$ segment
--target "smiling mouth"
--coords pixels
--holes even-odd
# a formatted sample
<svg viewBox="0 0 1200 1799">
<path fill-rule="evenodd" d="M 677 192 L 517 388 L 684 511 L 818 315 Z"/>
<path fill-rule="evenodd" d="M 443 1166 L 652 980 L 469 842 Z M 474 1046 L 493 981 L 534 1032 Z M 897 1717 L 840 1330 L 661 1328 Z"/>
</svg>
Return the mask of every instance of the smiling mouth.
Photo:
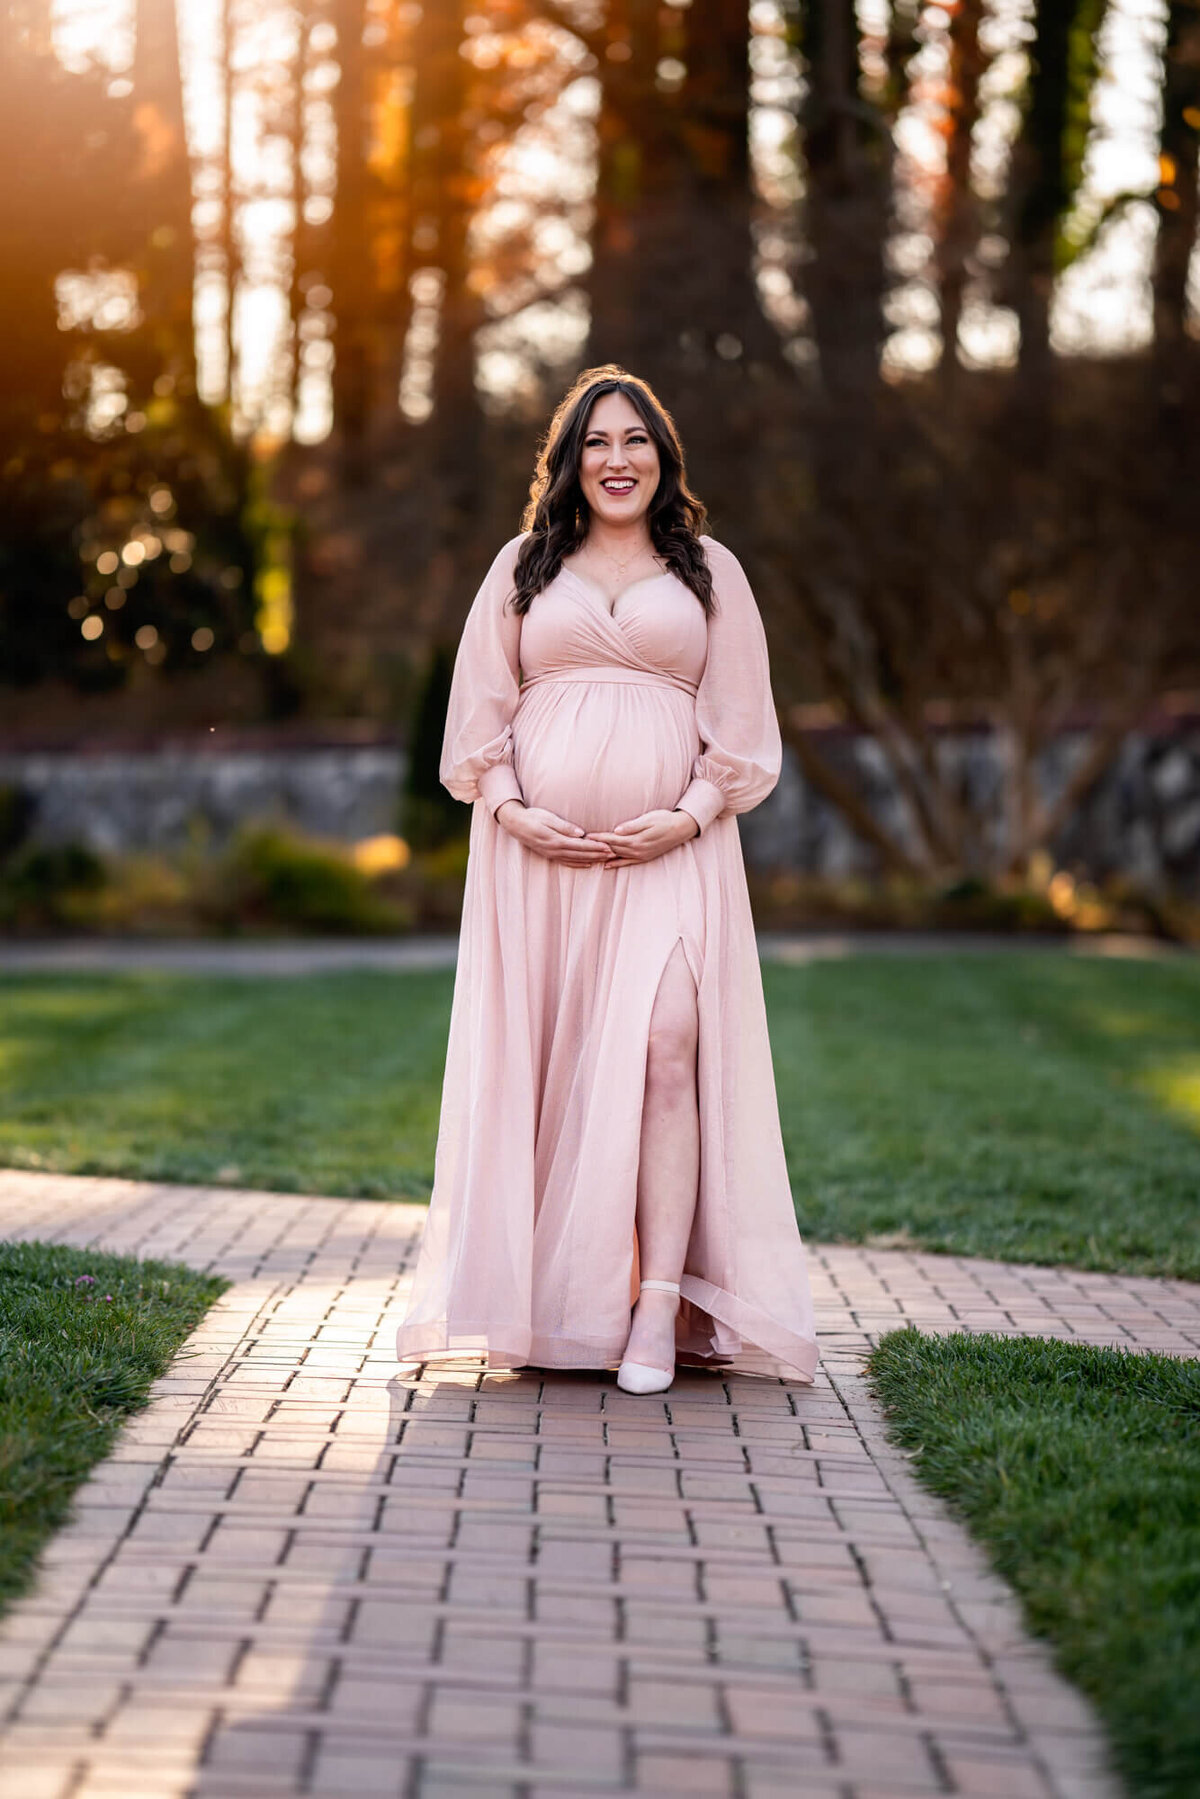
<svg viewBox="0 0 1200 1799">
<path fill-rule="evenodd" d="M 601 481 L 601 486 L 608 492 L 616 494 L 623 494 L 632 491 L 637 482 L 632 478 L 610 478 Z"/>
</svg>

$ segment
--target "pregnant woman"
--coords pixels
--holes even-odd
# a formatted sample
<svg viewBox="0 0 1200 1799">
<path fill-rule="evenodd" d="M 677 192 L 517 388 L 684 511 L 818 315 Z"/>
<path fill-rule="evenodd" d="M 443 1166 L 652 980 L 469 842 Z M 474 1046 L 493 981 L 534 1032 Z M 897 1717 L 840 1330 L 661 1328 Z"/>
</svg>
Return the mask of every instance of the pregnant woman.
<svg viewBox="0 0 1200 1799">
<path fill-rule="evenodd" d="M 398 1347 L 401 1360 L 483 1358 L 488 1367 L 615 1368 L 626 1391 L 668 1388 L 677 1362 L 811 1380 L 817 1362 L 812 1309 L 781 1139 L 759 966 L 735 815 L 757 805 L 777 783 L 781 751 L 761 619 L 738 559 L 703 531 L 705 510 L 688 489 L 676 428 L 647 385 L 614 366 L 585 372 L 558 408 L 537 467 L 522 532 L 496 556 L 467 618 L 455 666 L 440 774 L 453 796 L 475 804 L 430 1214 Z"/>
</svg>

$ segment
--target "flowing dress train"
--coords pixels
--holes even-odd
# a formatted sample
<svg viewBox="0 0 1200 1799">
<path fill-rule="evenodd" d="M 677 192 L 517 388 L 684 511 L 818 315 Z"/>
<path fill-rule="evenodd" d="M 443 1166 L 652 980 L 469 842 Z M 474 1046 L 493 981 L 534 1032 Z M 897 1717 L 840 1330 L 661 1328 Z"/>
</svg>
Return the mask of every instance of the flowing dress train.
<svg viewBox="0 0 1200 1799">
<path fill-rule="evenodd" d="M 622 1357 L 638 1275 L 635 1209 L 649 1023 L 661 975 L 679 944 L 697 987 L 701 1163 L 696 1214 L 682 1282 L 676 1346 L 679 1360 L 811 1381 L 817 1361 L 811 1297 L 782 1145 L 759 964 L 735 814 L 757 805 L 777 783 L 781 754 L 761 619 L 741 565 L 728 549 L 705 536 L 717 607 L 711 618 L 673 573 L 635 581 L 612 605 L 590 582 L 564 567 L 520 616 L 509 607 L 519 536 L 496 556 L 468 615 L 455 666 L 440 773 L 449 791 L 475 805 L 430 1209 L 397 1353 L 403 1361 L 482 1358 L 488 1367 L 615 1367 Z M 513 796 L 599 831 L 658 807 L 688 809 L 701 834 L 652 862 L 619 870 L 562 867 L 528 851 L 495 822 L 495 808 Z"/>
</svg>

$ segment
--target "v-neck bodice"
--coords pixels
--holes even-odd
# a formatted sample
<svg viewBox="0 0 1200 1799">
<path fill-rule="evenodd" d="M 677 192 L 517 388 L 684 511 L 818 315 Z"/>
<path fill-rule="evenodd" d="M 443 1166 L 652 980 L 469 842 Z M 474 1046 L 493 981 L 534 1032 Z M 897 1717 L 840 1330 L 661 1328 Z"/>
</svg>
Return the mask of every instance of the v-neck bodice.
<svg viewBox="0 0 1200 1799">
<path fill-rule="evenodd" d="M 629 583 L 615 596 L 609 596 L 598 584 L 576 570 L 564 565 L 559 571 L 576 582 L 602 605 L 608 616 L 615 617 L 627 595 L 645 585 L 664 580 L 678 580 L 670 570 L 659 570 L 651 575 L 637 578 Z"/>
<path fill-rule="evenodd" d="M 628 669 L 658 674 L 669 683 L 695 691 L 703 674 L 708 646 L 707 619 L 698 597 L 670 570 L 639 579 L 622 590 L 610 611 L 600 590 L 572 570 L 563 568 L 533 600 L 521 623 L 520 666 L 525 683 L 542 683 L 560 673 L 574 681 L 584 669 Z"/>
</svg>

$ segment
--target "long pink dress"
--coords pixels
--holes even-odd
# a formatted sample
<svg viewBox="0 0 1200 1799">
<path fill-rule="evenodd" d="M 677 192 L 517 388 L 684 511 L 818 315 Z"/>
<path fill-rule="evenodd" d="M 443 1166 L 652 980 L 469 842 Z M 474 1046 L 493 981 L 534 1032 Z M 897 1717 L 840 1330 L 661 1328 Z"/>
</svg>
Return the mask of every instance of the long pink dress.
<svg viewBox="0 0 1200 1799">
<path fill-rule="evenodd" d="M 456 661 L 441 766 L 443 784 L 475 807 L 430 1210 L 398 1351 L 401 1360 L 483 1358 L 489 1367 L 609 1368 L 621 1361 L 638 1274 L 635 1211 L 648 1030 L 660 977 L 680 942 L 698 992 L 701 1176 L 676 1337 L 679 1360 L 811 1380 L 817 1361 L 811 1297 L 782 1145 L 759 965 L 735 815 L 762 801 L 778 780 L 781 752 L 761 620 L 742 567 L 730 550 L 705 536 L 717 607 L 713 617 L 672 573 L 635 581 L 610 607 L 594 585 L 563 568 L 520 617 L 509 607 L 519 536 L 496 556 L 468 615 Z M 701 835 L 649 863 L 624 869 L 568 868 L 529 852 L 495 822 L 494 809 L 513 796 L 591 829 L 609 829 L 652 808 L 684 806 L 699 821 Z"/>
</svg>

